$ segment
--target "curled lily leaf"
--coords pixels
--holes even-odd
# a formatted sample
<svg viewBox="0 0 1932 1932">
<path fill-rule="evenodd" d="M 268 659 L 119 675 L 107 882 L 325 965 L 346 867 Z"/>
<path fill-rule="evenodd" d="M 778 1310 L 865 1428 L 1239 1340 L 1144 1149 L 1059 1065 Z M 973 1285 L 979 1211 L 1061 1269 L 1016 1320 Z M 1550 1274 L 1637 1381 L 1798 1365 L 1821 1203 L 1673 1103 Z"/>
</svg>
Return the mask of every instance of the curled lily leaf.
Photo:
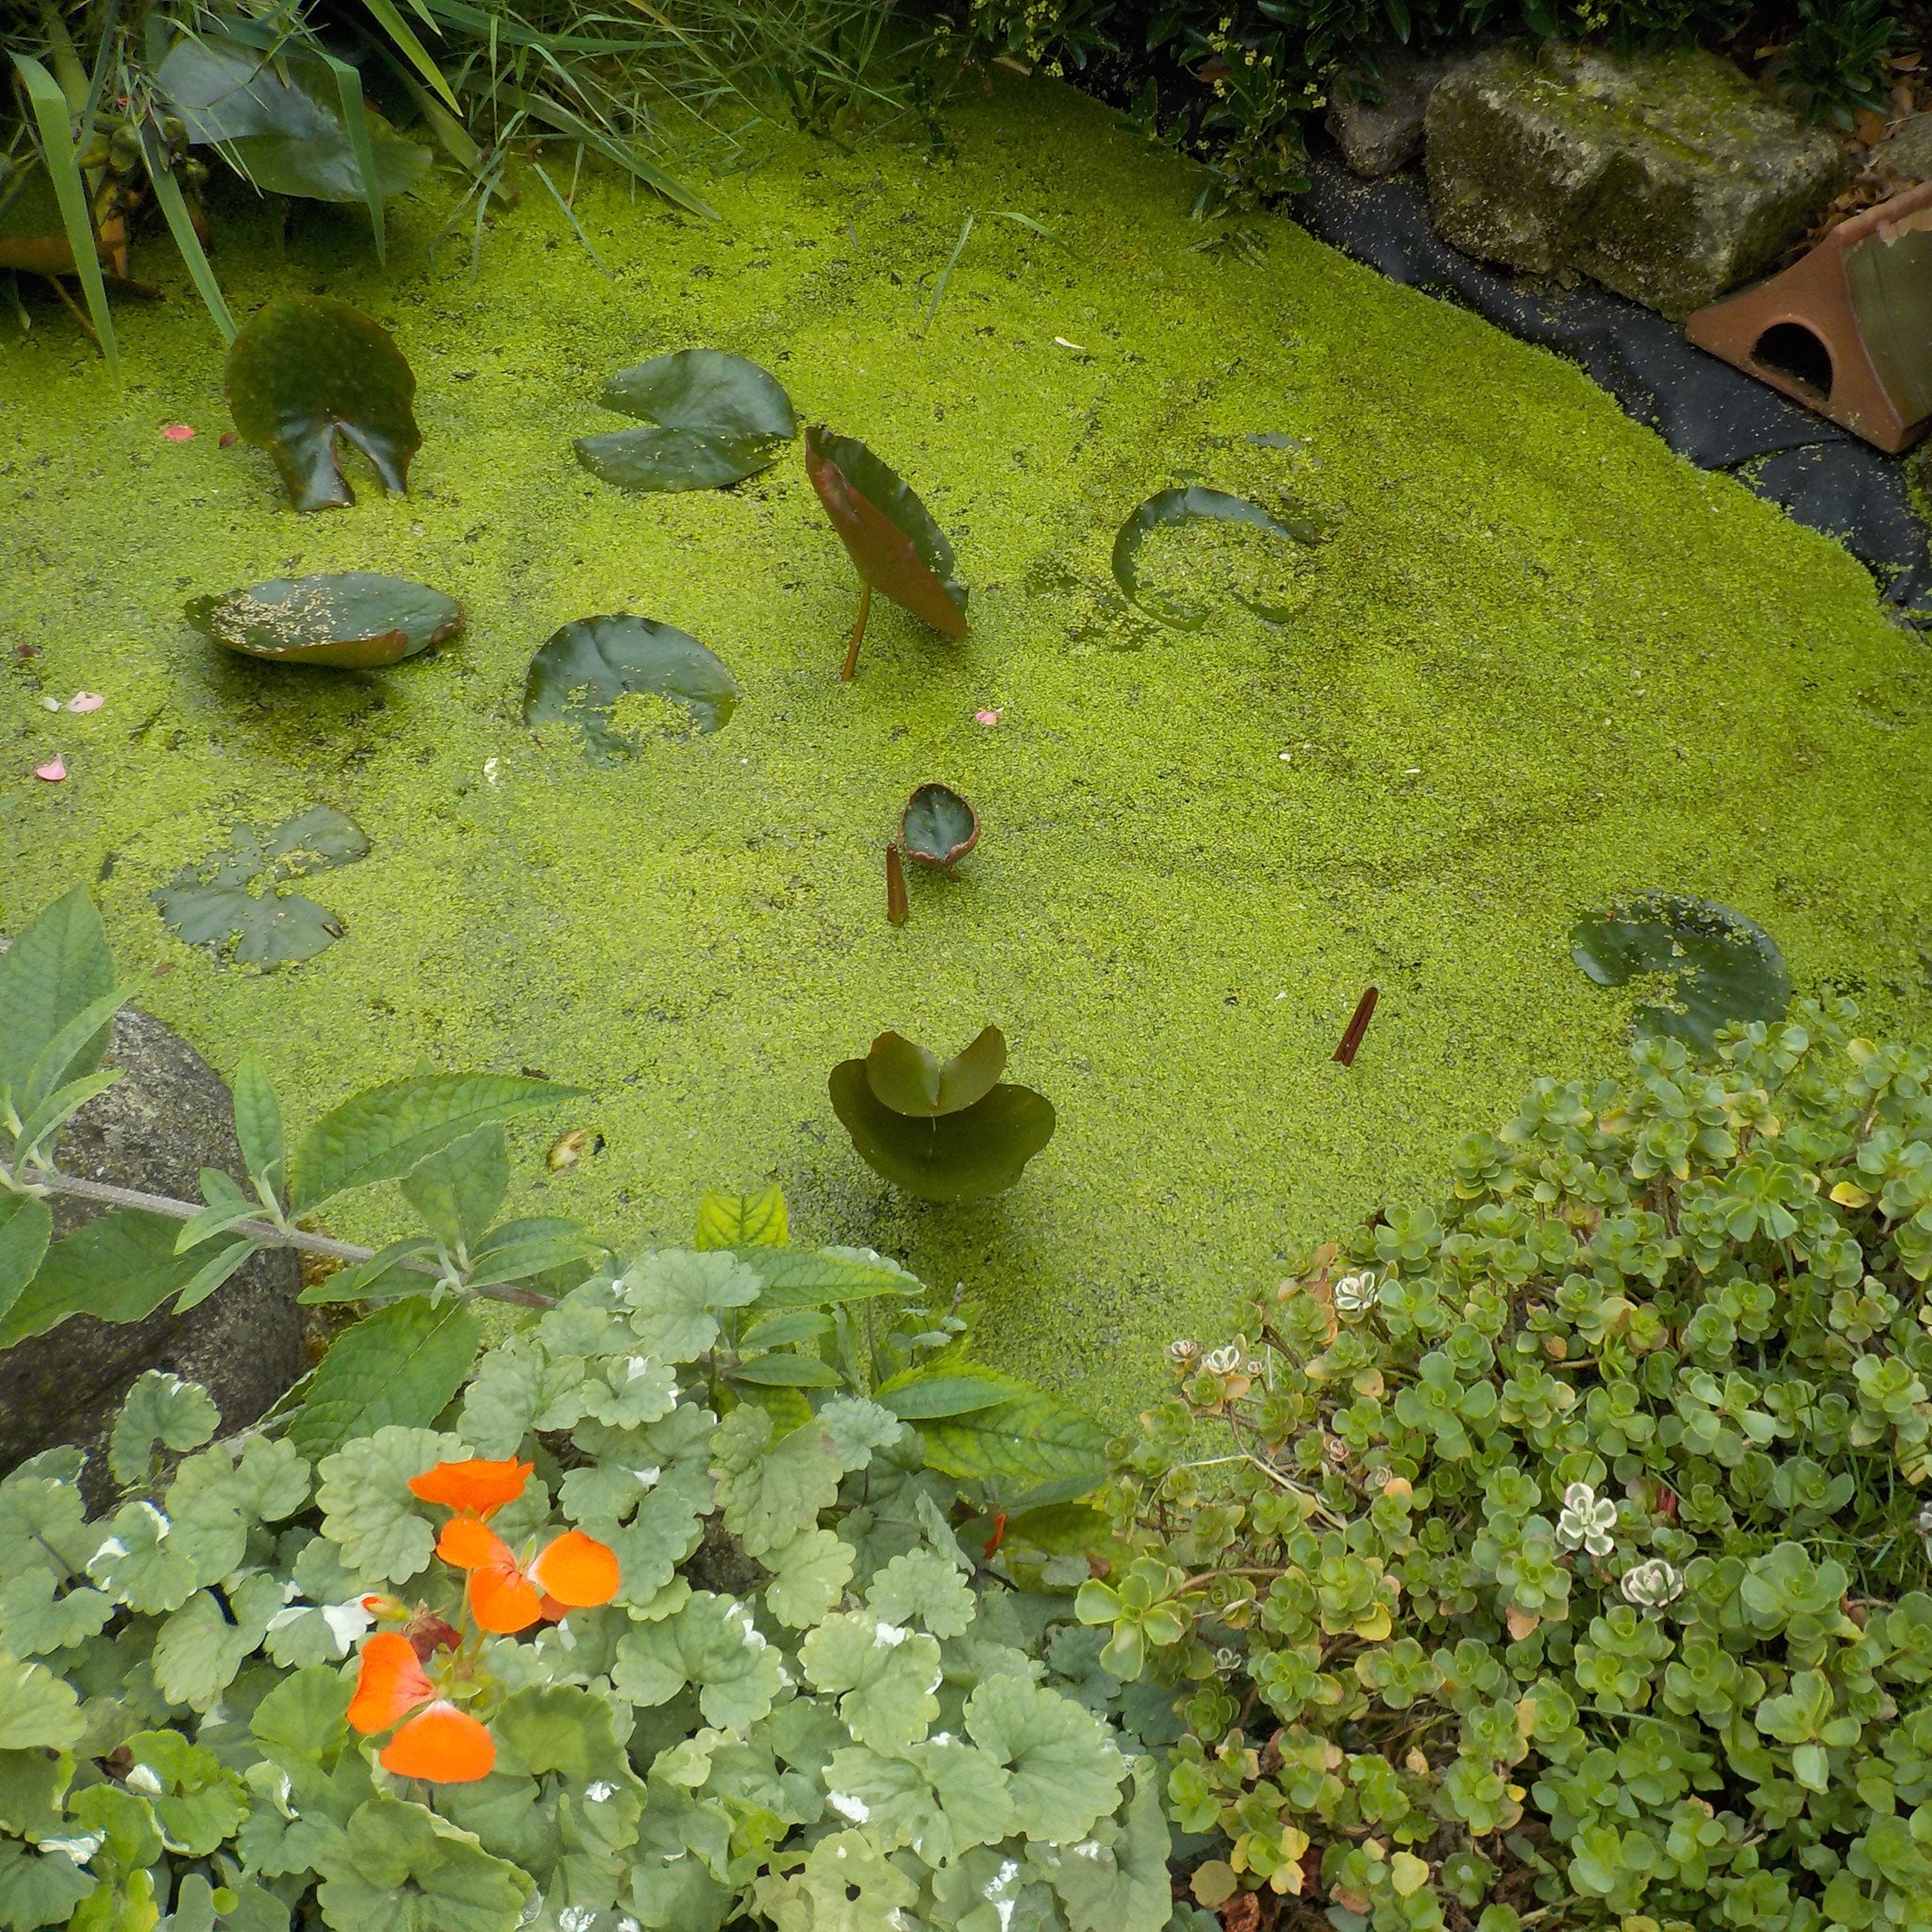
<svg viewBox="0 0 1932 1932">
<path fill-rule="evenodd" d="M 1007 1044 L 998 1027 L 988 1026 L 958 1054 L 943 1063 L 929 1050 L 889 1030 L 874 1041 L 864 1064 L 868 1085 L 879 1103 L 901 1114 L 932 1118 L 962 1110 L 977 1102 L 993 1089 L 1006 1066 Z"/>
<path fill-rule="evenodd" d="M 1244 525 L 1292 542 L 1310 547 L 1323 540 L 1322 525 L 1301 514 L 1277 517 L 1245 498 L 1200 485 L 1160 491 L 1139 506 L 1119 529 L 1112 547 L 1111 565 L 1115 580 L 1131 604 L 1168 627 L 1190 630 L 1202 629 L 1210 616 L 1207 607 L 1166 601 L 1144 588 L 1140 581 L 1139 558 L 1142 544 L 1153 532 L 1192 523 L 1216 522 Z M 1285 621 L 1292 612 L 1238 596 L 1235 600 L 1272 622 Z"/>
<path fill-rule="evenodd" d="M 457 601 L 439 591 L 400 579 L 368 573 L 345 573 L 271 580 L 220 596 L 196 597 L 185 607 L 189 622 L 217 643 L 240 654 L 273 661 L 346 668 L 373 668 L 392 663 L 448 641 L 461 631 L 464 618 Z"/>
<path fill-rule="evenodd" d="M 949 869 L 974 848 L 980 835 L 980 822 L 972 803 L 942 783 L 929 782 L 919 787 L 909 797 L 901 818 L 900 843 L 908 857 L 924 865 Z"/>
</svg>

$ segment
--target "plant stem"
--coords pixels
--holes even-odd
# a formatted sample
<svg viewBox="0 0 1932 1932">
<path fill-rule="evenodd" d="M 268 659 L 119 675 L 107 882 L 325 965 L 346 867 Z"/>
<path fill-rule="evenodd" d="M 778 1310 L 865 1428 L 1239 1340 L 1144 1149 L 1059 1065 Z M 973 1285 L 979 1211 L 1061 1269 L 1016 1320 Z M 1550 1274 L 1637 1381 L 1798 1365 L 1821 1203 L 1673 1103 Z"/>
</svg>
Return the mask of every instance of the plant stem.
<svg viewBox="0 0 1932 1932">
<path fill-rule="evenodd" d="M 863 586 L 858 613 L 844 661 L 841 673 L 841 681 L 851 681 L 856 673 L 860 647 L 868 621 L 872 595 L 872 585 L 867 581 Z"/>
<path fill-rule="evenodd" d="M 188 1222 L 203 1211 L 204 1206 L 71 1175 L 50 1169 L 34 1174 L 33 1185 L 45 1191 Z M 296 1228 L 281 1228 L 267 1221 L 247 1220 L 233 1224 L 228 1231 L 269 1246 L 286 1247 L 356 1265 L 373 1258 L 376 1250 Z M 469 1295 L 541 1308 L 554 1307 L 556 1298 L 508 1283 L 464 1289 Z M 397 1269 L 441 1277 L 445 1271 L 432 1261 L 406 1257 L 395 1262 Z M 10 1184 L 14 1177 L 2 1162 L 0 1176 Z"/>
<path fill-rule="evenodd" d="M 898 846 L 895 842 L 888 841 L 885 853 L 887 891 L 887 914 L 889 923 L 895 926 L 902 926 L 910 915 L 906 880 Z"/>
</svg>

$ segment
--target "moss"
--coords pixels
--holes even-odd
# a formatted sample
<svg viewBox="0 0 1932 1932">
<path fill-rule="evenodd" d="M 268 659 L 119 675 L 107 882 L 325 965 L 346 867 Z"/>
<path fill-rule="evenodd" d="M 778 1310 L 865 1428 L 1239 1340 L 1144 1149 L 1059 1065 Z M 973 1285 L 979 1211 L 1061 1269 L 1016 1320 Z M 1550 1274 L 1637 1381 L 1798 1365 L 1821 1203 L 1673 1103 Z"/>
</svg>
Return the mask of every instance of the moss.
<svg viewBox="0 0 1932 1932">
<path fill-rule="evenodd" d="M 1154 1349 L 1309 1239 L 1439 1175 L 1455 1137 L 1507 1109 L 1531 1074 L 1613 1067 L 1624 1007 L 1569 965 L 1564 936 L 1578 907 L 1621 887 L 1705 892 L 1763 921 L 1785 943 L 1801 987 L 1854 986 L 1880 1026 L 1907 1027 L 1928 1008 L 1924 648 L 1886 621 L 1858 566 L 1723 478 L 1690 470 L 1566 364 L 1350 264 L 1276 218 L 1258 264 L 1197 253 L 1189 172 L 1135 145 L 1076 95 L 1001 82 L 998 99 L 961 117 L 957 161 L 797 142 L 708 192 L 730 219 L 713 227 L 595 183 L 580 204 L 606 281 L 541 194 L 486 230 L 475 281 L 458 247 L 425 258 L 441 209 L 399 206 L 383 273 L 347 213 L 301 208 L 284 259 L 271 229 L 229 229 L 219 267 L 239 311 L 285 285 L 325 287 L 390 321 L 423 381 L 413 494 L 300 521 L 281 508 L 263 456 L 221 449 L 220 346 L 186 289 L 122 317 L 129 382 L 119 396 L 57 310 L 0 354 L 0 449 L 8 534 L 0 634 L 43 647 L 8 684 L 0 924 L 89 877 L 149 1005 L 224 1066 L 258 1044 L 298 1118 L 411 1066 L 536 1068 L 591 1091 L 550 1127 L 595 1126 L 606 1151 L 555 1176 L 525 1148 L 524 1208 L 577 1212 L 631 1238 L 683 1238 L 702 1189 L 783 1182 L 803 1237 L 874 1242 L 981 1306 L 990 1351 L 1121 1415 L 1161 1381 Z M 865 438 L 917 488 L 958 549 L 974 630 L 955 646 L 877 605 L 857 683 L 835 678 L 858 588 L 795 457 L 736 491 L 631 499 L 584 475 L 564 439 L 611 425 L 592 398 L 610 371 L 691 341 L 741 350 L 781 374 L 803 415 Z M 1014 1194 L 967 1209 L 898 1200 L 858 1161 L 828 1109 L 825 1073 L 888 1024 L 950 1051 L 991 1019 L 1012 1041 L 1012 1074 L 1057 1103 L 1060 1133 Z M 1192 479 L 1333 516 L 1303 608 L 1278 629 L 1223 601 L 1204 631 L 1174 632 L 1123 610 L 1107 568 L 1113 530 L 1151 491 Z M 688 628 L 732 666 L 745 698 L 716 736 L 653 740 L 615 771 L 517 723 L 527 658 L 564 621 L 624 608 Z M 242 820 L 267 825 L 318 800 L 347 809 L 372 836 L 371 858 L 312 883 L 347 935 L 313 964 L 261 978 L 217 966 L 164 933 L 147 895 Z M 471 626 L 459 643 L 378 673 L 315 673 L 234 658 L 183 625 L 181 601 L 279 574 L 349 567 L 413 575 L 462 597 Z M 908 792 L 937 777 L 975 801 L 986 834 L 956 880 L 914 878 L 910 924 L 886 924 L 879 855 Z M 928 291 L 971 210 L 1021 210 L 1064 241 L 981 219 L 924 334 Z M 1383 999 L 1352 1071 L 1328 1057 L 1368 982 Z M 105 691 L 92 716 L 48 716 L 39 696 Z M 73 775 L 57 787 L 25 774 L 58 747 Z"/>
</svg>

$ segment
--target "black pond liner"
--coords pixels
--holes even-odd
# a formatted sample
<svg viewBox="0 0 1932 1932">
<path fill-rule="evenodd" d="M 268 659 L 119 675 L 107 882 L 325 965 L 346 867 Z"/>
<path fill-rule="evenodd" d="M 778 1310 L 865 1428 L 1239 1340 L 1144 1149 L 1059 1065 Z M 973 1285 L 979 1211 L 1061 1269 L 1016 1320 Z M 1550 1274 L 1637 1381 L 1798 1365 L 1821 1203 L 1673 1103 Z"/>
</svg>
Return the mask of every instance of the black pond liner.
<svg viewBox="0 0 1932 1932">
<path fill-rule="evenodd" d="M 1656 429 L 1673 450 L 1704 470 L 1724 470 L 1804 525 L 1836 538 L 1874 574 L 1882 599 L 1917 625 L 1932 625 L 1932 555 L 1926 527 L 1910 506 L 1905 466 L 1689 342 L 1678 325 L 1591 283 L 1571 291 L 1529 292 L 1508 273 L 1466 256 L 1435 234 L 1424 187 L 1414 179 L 1359 180 L 1330 156 L 1317 155 L 1308 161 L 1310 187 L 1290 204 L 1295 218 L 1319 239 L 1397 282 L 1457 302 L 1517 338 L 1542 345 L 1579 364 L 1633 419 Z"/>
</svg>

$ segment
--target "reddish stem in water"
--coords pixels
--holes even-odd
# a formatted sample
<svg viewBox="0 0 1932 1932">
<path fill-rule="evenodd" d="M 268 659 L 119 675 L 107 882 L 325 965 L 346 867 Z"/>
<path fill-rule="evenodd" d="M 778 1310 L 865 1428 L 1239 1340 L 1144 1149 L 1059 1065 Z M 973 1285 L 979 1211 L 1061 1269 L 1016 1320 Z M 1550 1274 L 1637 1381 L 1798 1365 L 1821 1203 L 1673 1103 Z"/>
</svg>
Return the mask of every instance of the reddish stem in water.
<svg viewBox="0 0 1932 1932">
<path fill-rule="evenodd" d="M 868 621 L 872 595 L 872 585 L 867 581 L 863 586 L 858 613 L 841 675 L 841 681 L 849 681 L 855 676 L 860 647 Z"/>
<path fill-rule="evenodd" d="M 910 915 L 906 879 L 897 843 L 889 841 L 886 847 L 887 914 L 890 924 L 895 926 L 903 925 Z"/>
<path fill-rule="evenodd" d="M 1374 1012 L 1378 997 L 1378 989 L 1372 984 L 1364 992 L 1332 1058 L 1335 1061 L 1346 1066 L 1352 1065 Z"/>
</svg>

